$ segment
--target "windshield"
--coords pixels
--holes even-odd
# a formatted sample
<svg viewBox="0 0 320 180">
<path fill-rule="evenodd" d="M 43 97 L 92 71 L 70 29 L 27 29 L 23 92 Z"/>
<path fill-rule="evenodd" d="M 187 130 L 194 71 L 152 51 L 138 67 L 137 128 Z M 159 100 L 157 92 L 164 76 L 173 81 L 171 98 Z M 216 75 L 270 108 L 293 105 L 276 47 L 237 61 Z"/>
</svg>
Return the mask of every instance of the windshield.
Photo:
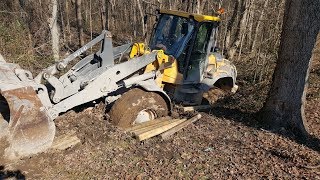
<svg viewBox="0 0 320 180">
<path fill-rule="evenodd" d="M 150 47 L 152 50 L 155 49 L 161 49 L 165 50 L 165 53 L 169 55 L 173 55 L 177 59 L 185 48 L 186 45 L 191 37 L 194 28 L 194 24 L 195 24 L 193 20 L 177 16 L 176 16 L 164 14 L 160 16 L 159 22 L 155 30 L 150 42 Z"/>
</svg>

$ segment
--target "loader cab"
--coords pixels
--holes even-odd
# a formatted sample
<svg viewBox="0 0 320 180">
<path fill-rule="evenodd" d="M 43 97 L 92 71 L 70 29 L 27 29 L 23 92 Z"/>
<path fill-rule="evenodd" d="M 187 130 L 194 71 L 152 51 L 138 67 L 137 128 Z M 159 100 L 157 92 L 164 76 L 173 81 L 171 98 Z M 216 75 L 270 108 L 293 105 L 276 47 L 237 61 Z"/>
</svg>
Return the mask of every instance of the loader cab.
<svg viewBox="0 0 320 180">
<path fill-rule="evenodd" d="M 214 51 L 216 43 L 215 37 L 217 28 L 221 19 L 217 17 L 196 14 L 192 14 L 184 12 L 167 10 L 159 10 L 159 14 L 157 23 L 151 36 L 149 46 L 152 50 L 157 49 L 163 49 L 167 55 L 171 55 L 177 60 L 179 73 L 183 74 L 183 84 L 192 84 L 201 82 L 202 81 L 205 68 L 208 63 L 209 54 Z"/>
</svg>

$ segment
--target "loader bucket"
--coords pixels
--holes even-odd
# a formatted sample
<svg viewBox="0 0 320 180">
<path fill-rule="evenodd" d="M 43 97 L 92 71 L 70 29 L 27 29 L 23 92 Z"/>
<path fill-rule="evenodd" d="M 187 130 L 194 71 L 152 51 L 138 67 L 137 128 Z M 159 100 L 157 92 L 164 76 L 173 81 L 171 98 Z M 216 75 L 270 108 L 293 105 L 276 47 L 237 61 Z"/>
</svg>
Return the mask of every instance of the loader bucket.
<svg viewBox="0 0 320 180">
<path fill-rule="evenodd" d="M 0 61 L 0 141 L 7 141 L 8 146 L 0 150 L 4 150 L 4 157 L 10 159 L 14 159 L 38 153 L 48 149 L 52 144 L 55 133 L 55 126 L 53 121 L 48 117 L 46 109 L 42 104 L 41 101 L 37 95 L 37 93 L 31 85 L 32 81 L 22 81 L 16 76 L 14 69 L 19 68 L 16 64 L 2 63 Z"/>
</svg>

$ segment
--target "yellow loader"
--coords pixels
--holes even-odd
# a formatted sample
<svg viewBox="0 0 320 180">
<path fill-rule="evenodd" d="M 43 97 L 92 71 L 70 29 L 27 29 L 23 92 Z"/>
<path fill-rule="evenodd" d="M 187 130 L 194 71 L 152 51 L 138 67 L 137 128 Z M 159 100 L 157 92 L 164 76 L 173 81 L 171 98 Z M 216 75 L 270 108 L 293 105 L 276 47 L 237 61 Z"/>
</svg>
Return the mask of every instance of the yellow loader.
<svg viewBox="0 0 320 180">
<path fill-rule="evenodd" d="M 153 31 L 148 45 L 141 43 L 131 43 L 116 47 L 112 47 L 112 37 L 110 31 L 104 31 L 97 37 L 66 58 L 45 69 L 33 78 L 32 72 L 22 69 L 16 64 L 0 61 L 0 138 L 9 144 L 4 150 L 5 157 L 13 159 L 19 157 L 27 156 L 44 151 L 50 147 L 53 141 L 55 134 L 54 120 L 63 113 L 73 108 L 102 98 L 106 105 L 112 105 L 109 115 L 113 123 L 121 127 L 126 127 L 164 116 L 170 115 L 174 102 L 185 105 L 194 105 L 201 104 L 203 93 L 215 87 L 234 92 L 237 88 L 236 81 L 237 72 L 235 66 L 216 51 L 216 36 L 220 21 L 219 17 L 187 13 L 178 11 L 164 10 L 157 10 L 157 22 Z M 82 59 L 70 68 L 68 65 L 84 52 L 98 43 L 102 43 L 99 51 Z"/>
</svg>

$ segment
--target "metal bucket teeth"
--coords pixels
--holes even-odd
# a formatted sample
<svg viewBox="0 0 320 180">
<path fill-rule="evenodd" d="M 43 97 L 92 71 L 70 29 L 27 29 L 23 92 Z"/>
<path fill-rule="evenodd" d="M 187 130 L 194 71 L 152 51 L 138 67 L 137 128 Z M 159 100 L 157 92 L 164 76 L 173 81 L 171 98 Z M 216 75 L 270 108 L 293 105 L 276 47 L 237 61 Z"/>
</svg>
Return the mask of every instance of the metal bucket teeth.
<svg viewBox="0 0 320 180">
<path fill-rule="evenodd" d="M 0 138 L 4 138 L 8 141 L 9 145 L 5 150 L 5 156 L 10 159 L 22 157 L 41 152 L 49 148 L 53 141 L 55 133 L 55 126 L 53 120 L 51 120 L 47 114 L 46 108 L 42 105 L 41 101 L 38 97 L 36 91 L 28 84 L 29 82 L 22 81 L 16 76 L 12 67 L 17 67 L 12 64 L 6 63 L 4 64 L 0 63 L 0 114 L 1 112 L 0 121 Z"/>
</svg>

